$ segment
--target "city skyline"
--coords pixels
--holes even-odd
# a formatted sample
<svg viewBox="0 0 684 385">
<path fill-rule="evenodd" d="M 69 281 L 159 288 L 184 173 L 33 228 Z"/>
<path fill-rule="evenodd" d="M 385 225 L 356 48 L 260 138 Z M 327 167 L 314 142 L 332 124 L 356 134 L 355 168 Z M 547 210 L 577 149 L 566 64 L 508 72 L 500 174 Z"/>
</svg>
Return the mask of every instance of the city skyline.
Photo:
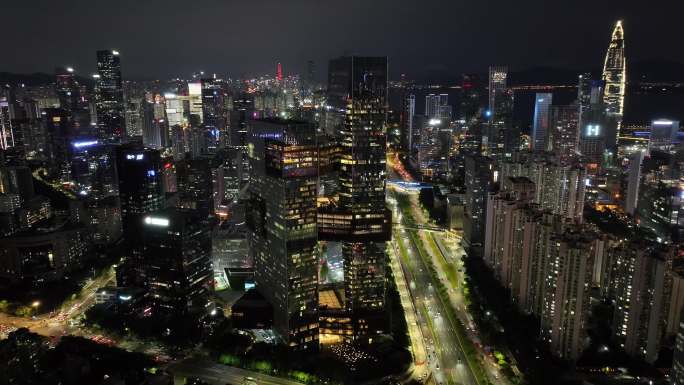
<svg viewBox="0 0 684 385">
<path fill-rule="evenodd" d="M 662 10 L 600 4 L 491 4 L 379 1 L 325 5 L 304 0 L 193 5 L 122 0 L 114 4 L 13 5 L 14 16 L 26 21 L 21 39 L 9 39 L 10 63 L 25 73 L 46 56 L 54 70 L 44 75 L 0 76 L 0 384 L 130 385 L 184 383 L 190 385 L 684 385 L 684 85 L 672 67 L 653 65 L 650 73 L 637 63 L 656 48 L 671 61 L 682 55 L 662 48 L 674 34 L 667 15 L 657 20 L 664 27 L 645 32 Z M 71 31 L 95 27 L 64 41 L 57 55 L 48 41 Z M 145 72 L 183 71 L 159 81 L 135 78 Z M 61 63 L 63 55 L 97 64 L 90 76 L 77 62 Z M 34 39 L 32 54 L 13 49 L 14 40 Z M 596 69 L 554 71 L 540 67 L 552 63 Z M 231 77 L 236 70 L 260 76 Z"/>
</svg>

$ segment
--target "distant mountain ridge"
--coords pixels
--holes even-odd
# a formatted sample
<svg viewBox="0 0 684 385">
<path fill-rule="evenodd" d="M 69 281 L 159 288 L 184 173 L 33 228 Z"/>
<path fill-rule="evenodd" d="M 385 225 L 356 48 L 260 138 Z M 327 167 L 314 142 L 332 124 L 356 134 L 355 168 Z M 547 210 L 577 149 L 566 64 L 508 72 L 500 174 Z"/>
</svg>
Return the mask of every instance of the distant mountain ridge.
<svg viewBox="0 0 684 385">
<path fill-rule="evenodd" d="M 12 86 L 18 86 L 22 84 L 29 87 L 48 85 L 55 82 L 55 74 L 38 73 L 24 74 L 19 74 L 7 72 L 0 72 L 0 84 L 4 85 L 8 84 Z M 77 75 L 76 78 L 80 84 L 92 85 L 92 79 L 83 77 Z"/>
</svg>

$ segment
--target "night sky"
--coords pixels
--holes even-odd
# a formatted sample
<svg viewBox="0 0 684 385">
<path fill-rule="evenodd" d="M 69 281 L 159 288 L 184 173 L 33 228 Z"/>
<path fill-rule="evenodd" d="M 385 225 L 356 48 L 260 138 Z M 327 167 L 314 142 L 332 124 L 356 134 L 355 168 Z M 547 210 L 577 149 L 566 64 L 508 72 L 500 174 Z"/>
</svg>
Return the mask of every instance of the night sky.
<svg viewBox="0 0 684 385">
<path fill-rule="evenodd" d="M 389 55 L 391 76 L 395 77 L 402 72 L 415 79 L 424 79 L 470 72 L 484 72 L 489 64 L 500 63 L 518 69 L 540 66 L 571 68 L 600 68 L 612 27 L 617 18 L 625 19 L 627 60 L 663 59 L 684 62 L 684 51 L 681 46 L 684 33 L 680 23 L 684 5 L 683 1 L 549 0 L 427 0 L 411 1 L 389 0 L 251 0 L 247 1 L 213 0 L 133 0 L 129 1 L 71 0 L 6 1 L 1 4 L 3 40 L 0 70 L 19 73 L 52 72 L 57 65 L 73 65 L 80 74 L 87 75 L 95 70 L 95 49 L 115 48 L 121 51 L 124 77 L 131 79 L 182 77 L 200 69 L 232 77 L 274 72 L 276 61 L 283 62 L 285 73 L 302 72 L 308 59 L 316 61 L 316 78 L 324 79 L 328 59 L 344 54 Z"/>
</svg>

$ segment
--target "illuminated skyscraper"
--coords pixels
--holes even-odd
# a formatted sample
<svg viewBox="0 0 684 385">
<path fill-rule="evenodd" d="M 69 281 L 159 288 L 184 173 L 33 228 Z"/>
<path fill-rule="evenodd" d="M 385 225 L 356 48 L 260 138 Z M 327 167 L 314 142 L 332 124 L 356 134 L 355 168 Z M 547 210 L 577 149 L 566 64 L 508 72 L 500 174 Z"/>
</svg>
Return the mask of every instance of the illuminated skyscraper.
<svg viewBox="0 0 684 385">
<path fill-rule="evenodd" d="M 161 158 L 158 150 L 146 149 L 134 146 L 117 146 L 116 151 L 116 161 L 123 233 L 128 252 L 126 261 L 117 268 L 117 282 L 120 286 L 141 285 L 146 283 L 144 266 L 142 259 L 142 231 L 143 223 L 142 218 L 145 214 L 163 209 L 166 204 L 161 175 Z"/>
<path fill-rule="evenodd" d="M 484 93 L 484 89 L 485 87 L 484 82 L 478 75 L 472 74 L 463 74 L 461 86 L 462 88 L 462 93 L 460 109 L 460 118 L 464 120 L 469 124 L 482 115 L 480 111 L 482 107 L 481 99 Z"/>
<path fill-rule="evenodd" d="M 155 306 L 160 309 L 167 309 L 174 312 L 196 311 L 200 312 L 206 309 L 208 292 L 212 282 L 212 273 L 210 261 L 212 247 L 211 228 L 206 218 L 191 210 L 166 209 L 152 213 L 140 218 L 142 230 L 142 252 L 144 256 L 144 270 L 148 281 L 150 298 Z"/>
<path fill-rule="evenodd" d="M 6 97 L 5 98 L 0 99 L 0 149 L 7 150 L 15 145 L 14 140 L 14 131 L 12 126 L 12 122 L 10 116 L 10 105 Z"/>
<path fill-rule="evenodd" d="M 678 143 L 677 138 L 680 128 L 680 123 L 677 121 L 662 119 L 652 121 L 649 140 L 649 151 L 655 149 L 666 152 L 674 152 L 675 149 Z"/>
<path fill-rule="evenodd" d="M 578 151 L 579 135 L 578 126 L 579 114 L 579 110 L 576 104 L 570 104 L 572 105 L 552 106 L 551 111 L 550 140 L 552 150 L 563 164 L 567 161 Z"/>
<path fill-rule="evenodd" d="M 247 123 L 254 115 L 254 103 L 252 98 L 246 94 L 233 99 L 233 108 L 230 114 L 230 129 L 231 131 L 229 141 L 231 147 L 239 149 L 239 155 L 238 172 L 240 176 L 241 184 L 247 183 L 249 176 L 249 163 L 247 153 Z"/>
<path fill-rule="evenodd" d="M 626 59 L 624 50 L 625 46 L 624 41 L 624 33 L 622 25 L 622 21 L 618 21 L 615 25 L 605 59 L 603 73 L 603 79 L 606 83 L 605 88 L 605 92 L 603 98 L 608 117 L 611 121 L 612 128 L 607 136 L 607 144 L 610 148 L 615 146 L 623 116 L 624 102 L 626 87 Z M 611 132 L 614 128 L 615 132 Z"/>
<path fill-rule="evenodd" d="M 550 110 L 552 102 L 552 93 L 537 93 L 536 98 L 533 122 L 533 137 L 532 150 L 540 152 L 551 150 L 549 137 L 551 130 L 550 123 Z"/>
<path fill-rule="evenodd" d="M 408 94 L 403 99 L 401 120 L 402 138 L 402 144 L 409 154 L 413 150 L 414 144 L 414 128 L 415 104 L 415 94 Z"/>
<path fill-rule="evenodd" d="M 487 154 L 495 155 L 503 151 L 509 153 L 518 146 L 519 138 L 519 134 L 513 125 L 513 106 L 514 96 L 512 90 L 507 87 L 507 81 L 508 71 L 507 67 L 495 67 L 493 66 L 489 68 L 489 106 L 484 115 L 487 121 L 482 133 L 482 143 L 483 149 Z"/>
<path fill-rule="evenodd" d="M 467 247 L 477 254 L 480 254 L 485 239 L 486 209 L 487 195 L 494 182 L 493 163 L 490 157 L 474 156 L 467 156 L 465 159 L 465 184 L 466 188 L 465 201 L 464 226 L 464 234 L 463 239 Z"/>
<path fill-rule="evenodd" d="M 633 215 L 636 209 L 638 201 L 640 184 L 641 184 L 641 169 L 644 157 L 644 152 L 638 151 L 631 155 L 630 159 L 628 175 L 628 184 L 627 193 L 625 201 L 625 212 L 631 215 Z"/>
<path fill-rule="evenodd" d="M 70 67 L 64 68 L 57 68 L 55 72 L 56 76 L 55 89 L 60 102 L 60 108 L 73 113 L 78 107 L 80 96 L 80 88 L 75 78 L 74 69 Z"/>
<path fill-rule="evenodd" d="M 114 159 L 114 152 L 112 147 L 108 145 L 100 145 L 94 140 L 71 141 L 70 155 L 71 177 L 78 199 L 73 201 L 70 205 L 71 212 L 77 216 L 80 222 L 89 228 L 92 242 L 99 245 L 108 245 L 119 240 L 122 231 L 121 222 L 121 212 L 118 193 L 118 183 Z"/>
<path fill-rule="evenodd" d="M 274 308 L 274 328 L 289 347 L 295 350 L 314 350 L 318 348 L 318 263 L 316 250 L 317 238 L 317 213 L 316 209 L 318 166 L 315 126 L 302 121 L 275 119 L 254 120 L 250 124 L 248 144 L 251 167 L 249 190 L 251 195 L 247 212 L 248 238 L 255 265 L 255 281 L 257 289 Z"/>
<path fill-rule="evenodd" d="M 443 118 L 450 119 L 451 117 L 451 109 L 448 103 L 448 94 L 428 94 L 425 99 L 425 115 L 430 119 L 436 118 L 437 119 Z"/>
<path fill-rule="evenodd" d="M 584 74 L 579 77 L 578 91 L 579 111 L 579 146 L 580 152 L 590 164 L 600 164 L 604 152 L 606 148 L 606 110 L 604 102 L 605 81 L 600 81 L 592 80 L 590 74 Z"/>
<path fill-rule="evenodd" d="M 277 64 L 276 78 L 278 81 L 282 81 L 283 79 L 283 74 L 282 65 L 280 62 L 278 63 Z"/>
<path fill-rule="evenodd" d="M 226 135 L 226 117 L 224 92 L 220 84 L 214 79 L 201 79 L 202 108 L 203 120 L 205 135 L 205 139 L 207 143 L 207 148 L 210 153 L 214 153 L 227 142 Z"/>
<path fill-rule="evenodd" d="M 188 87 L 189 111 L 189 115 L 195 115 L 197 119 L 200 124 L 203 120 L 202 88 L 201 82 L 197 81 L 193 82 L 188 82 L 187 87 Z"/>
<path fill-rule="evenodd" d="M 332 219 L 327 225 L 342 243 L 342 251 L 344 260 L 345 304 L 354 321 L 355 335 L 359 337 L 380 331 L 384 322 L 375 324 L 379 320 L 384 318 L 385 298 L 385 243 L 390 237 L 391 212 L 385 206 L 386 149 L 387 77 L 387 57 L 341 57 L 330 62 L 329 85 L 345 104 L 345 121 L 340 133 L 342 149 L 339 184 L 340 188 L 338 209 L 323 213 L 319 212 L 319 235 L 322 220 Z"/>
<path fill-rule="evenodd" d="M 99 72 L 95 75 L 96 85 L 96 100 L 97 122 L 100 137 L 105 141 L 120 142 L 124 137 L 126 132 L 125 127 L 125 111 L 122 78 L 119 52 L 115 50 L 101 50 L 97 52 L 97 70 Z"/>
<path fill-rule="evenodd" d="M 178 207 L 192 209 L 206 216 L 214 212 L 214 206 L 212 200 L 213 193 L 212 178 L 212 171 L 210 159 L 206 157 L 195 157 L 197 158 L 183 160 L 176 163 L 176 170 L 179 200 Z"/>
<path fill-rule="evenodd" d="M 118 147 L 116 153 L 116 158 L 124 235 L 134 239 L 137 235 L 137 227 L 141 215 L 161 209 L 165 206 L 165 198 L 163 193 L 161 177 L 161 160 L 159 151 L 150 149 L 144 149 L 131 146 L 132 147 Z"/>
<path fill-rule="evenodd" d="M 140 109 L 143 143 L 146 147 L 158 149 L 162 147 L 162 136 L 159 119 L 155 119 L 154 112 L 154 103 L 151 103 L 145 100 L 141 100 Z"/>
<path fill-rule="evenodd" d="M 508 68 L 504 66 L 489 66 L 489 110 L 494 116 L 496 108 L 496 102 L 497 94 L 505 91 L 507 86 L 507 82 Z"/>
</svg>

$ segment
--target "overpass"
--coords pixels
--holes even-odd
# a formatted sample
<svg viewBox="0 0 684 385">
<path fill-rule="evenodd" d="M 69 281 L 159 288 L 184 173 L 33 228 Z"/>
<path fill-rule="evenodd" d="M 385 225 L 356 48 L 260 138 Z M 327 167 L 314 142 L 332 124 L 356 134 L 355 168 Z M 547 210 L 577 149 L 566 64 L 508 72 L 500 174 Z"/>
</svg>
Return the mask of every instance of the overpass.
<svg viewBox="0 0 684 385">
<path fill-rule="evenodd" d="M 423 188 L 429 188 L 433 186 L 429 183 L 417 182 L 409 182 L 401 180 L 387 180 L 387 185 L 398 187 L 408 191 L 418 191 Z"/>
<path fill-rule="evenodd" d="M 446 230 L 443 228 L 438 226 L 419 224 L 412 225 L 408 225 L 398 222 L 394 222 L 393 220 L 393 226 L 397 227 L 400 229 L 417 230 L 421 230 L 433 232 L 443 232 Z"/>
</svg>

